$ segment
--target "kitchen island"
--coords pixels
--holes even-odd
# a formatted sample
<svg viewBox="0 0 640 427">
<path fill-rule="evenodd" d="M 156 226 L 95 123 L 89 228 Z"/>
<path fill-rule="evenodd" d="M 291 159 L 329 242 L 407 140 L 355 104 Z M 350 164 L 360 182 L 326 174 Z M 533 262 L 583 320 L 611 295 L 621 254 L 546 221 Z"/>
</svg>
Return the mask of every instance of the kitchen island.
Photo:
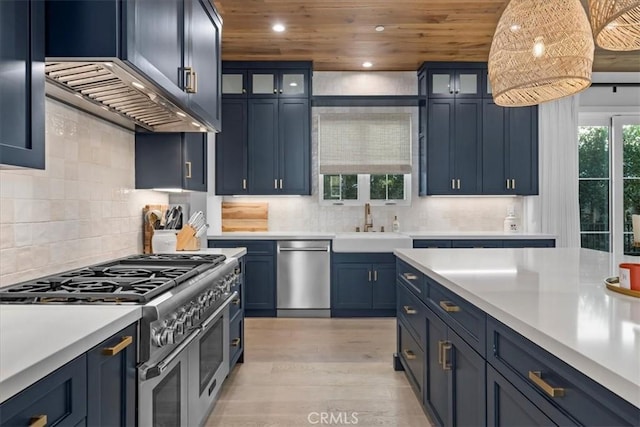
<svg viewBox="0 0 640 427">
<path fill-rule="evenodd" d="M 462 345 L 467 345 L 487 361 L 486 376 L 489 383 L 492 359 L 501 369 L 509 364 L 508 356 L 501 353 L 508 349 L 517 354 L 515 343 L 538 346 L 551 358 L 556 358 L 606 389 L 627 408 L 632 404 L 631 416 L 636 426 L 640 421 L 640 386 L 640 300 L 606 290 L 604 278 L 617 276 L 619 262 L 639 262 L 635 257 L 614 257 L 609 254 L 586 249 L 542 248 L 521 249 L 401 249 L 394 252 L 398 259 L 398 286 L 411 290 L 409 299 L 417 297 L 424 301 L 427 325 L 424 337 L 413 338 L 418 341 L 424 338 L 425 372 L 429 369 L 429 357 L 436 349 L 429 349 L 429 314 L 438 314 L 434 321 L 453 319 L 448 336 L 462 337 Z M 490 425 L 496 420 L 497 394 L 487 385 L 486 417 Z M 399 297 L 398 306 L 399 330 L 413 321 L 410 314 L 403 312 L 403 302 Z M 515 373 L 509 380 L 517 386 L 517 381 L 536 383 L 536 370 L 528 376 Z M 428 378 L 425 373 L 424 398 L 427 409 L 435 407 L 430 402 Z M 564 401 L 574 404 L 554 391 L 563 417 L 571 410 L 562 406 Z M 502 339 L 502 332 L 518 336 L 512 340 Z M 579 393 L 568 387 L 566 393 L 573 398 Z M 445 424 L 449 418 L 446 414 L 440 414 Z M 527 351 L 520 353 L 520 360 L 527 355 Z M 438 355 L 442 361 L 442 347 Z M 422 274 L 424 281 L 418 287 Z M 463 318 L 471 313 L 474 317 Z M 559 380 L 552 376 L 551 382 Z M 412 306 L 411 315 L 416 311 Z"/>
</svg>

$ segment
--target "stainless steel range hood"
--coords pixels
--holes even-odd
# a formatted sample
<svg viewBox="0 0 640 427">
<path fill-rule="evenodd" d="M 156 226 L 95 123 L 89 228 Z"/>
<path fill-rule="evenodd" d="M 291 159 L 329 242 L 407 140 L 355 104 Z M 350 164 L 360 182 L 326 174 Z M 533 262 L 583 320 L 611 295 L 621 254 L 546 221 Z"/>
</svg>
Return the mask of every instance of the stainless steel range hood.
<svg viewBox="0 0 640 427">
<path fill-rule="evenodd" d="M 206 127 L 159 93 L 151 82 L 136 73 L 132 72 L 120 61 L 60 61 L 48 60 L 45 64 L 45 72 L 47 80 L 47 95 L 133 130 L 136 125 L 153 132 L 207 132 Z"/>
</svg>

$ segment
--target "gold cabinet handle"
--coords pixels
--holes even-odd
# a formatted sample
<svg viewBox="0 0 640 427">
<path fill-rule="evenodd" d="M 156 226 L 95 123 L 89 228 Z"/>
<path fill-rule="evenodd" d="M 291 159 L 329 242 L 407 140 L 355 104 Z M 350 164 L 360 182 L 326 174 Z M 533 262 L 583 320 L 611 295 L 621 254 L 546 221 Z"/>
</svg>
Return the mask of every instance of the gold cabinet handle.
<svg viewBox="0 0 640 427">
<path fill-rule="evenodd" d="M 239 305 L 241 301 L 240 298 L 235 298 L 237 299 L 232 300 L 232 303 L 235 305 Z"/>
<path fill-rule="evenodd" d="M 278 189 L 278 180 L 276 179 L 274 179 L 274 189 Z"/>
<path fill-rule="evenodd" d="M 283 179 L 279 179 L 279 188 L 282 189 L 283 189 Z"/>
<path fill-rule="evenodd" d="M 414 360 L 416 359 L 416 355 L 413 352 L 413 351 L 407 349 L 403 349 L 403 354 L 407 360 Z"/>
<path fill-rule="evenodd" d="M 194 70 L 193 75 L 193 92 L 191 93 L 197 93 L 198 89 L 198 85 L 197 74 Z"/>
<path fill-rule="evenodd" d="M 247 181 L 248 180 L 244 179 L 242 181 L 242 189 L 245 190 L 247 189 Z"/>
<path fill-rule="evenodd" d="M 377 281 L 378 279 L 378 277 L 377 270 L 374 270 L 374 281 Z"/>
<path fill-rule="evenodd" d="M 370 269 L 368 272 L 368 281 L 371 282 L 372 280 L 372 273 Z"/>
<path fill-rule="evenodd" d="M 186 178 L 192 178 L 192 163 L 190 162 L 185 162 L 187 171 L 186 176 Z"/>
<path fill-rule="evenodd" d="M 47 415 L 37 415 L 39 416 L 35 416 L 30 419 L 29 427 L 45 427 L 47 423 Z"/>
<path fill-rule="evenodd" d="M 418 279 L 417 275 L 416 275 L 412 273 L 403 273 L 403 277 L 406 279 L 411 281 L 416 280 Z"/>
<path fill-rule="evenodd" d="M 231 346 L 236 347 L 238 347 L 240 344 L 241 340 L 240 338 L 236 338 L 231 341 Z"/>
<path fill-rule="evenodd" d="M 446 341 L 439 340 L 438 343 L 438 363 L 441 367 L 442 365 L 443 355 L 442 353 L 443 345 Z"/>
<path fill-rule="evenodd" d="M 510 181 L 508 178 L 506 181 L 506 187 L 507 189 L 511 189 L 510 185 Z"/>
<path fill-rule="evenodd" d="M 452 344 L 450 342 L 446 341 L 442 343 L 442 366 L 443 370 L 447 371 L 452 369 L 452 367 L 450 363 L 447 359 L 447 352 L 452 348 Z"/>
<path fill-rule="evenodd" d="M 513 179 L 511 181 L 511 187 L 512 189 L 516 189 L 516 181 L 517 180 Z"/>
<path fill-rule="evenodd" d="M 529 379 L 537 386 L 545 392 L 548 396 L 553 397 L 560 397 L 564 396 L 565 392 L 564 388 L 557 387 L 553 387 L 548 383 L 542 379 L 541 372 L 539 371 L 529 371 L 528 374 Z"/>
<path fill-rule="evenodd" d="M 196 93 L 195 80 L 195 74 L 192 67 L 184 67 L 186 83 L 185 81 L 185 89 L 187 93 Z"/>
<path fill-rule="evenodd" d="M 117 354 L 123 350 L 127 347 L 132 344 L 133 340 L 132 336 L 123 336 L 120 342 L 116 345 L 112 347 L 103 348 L 102 353 L 105 355 L 109 356 L 113 356 Z"/>
<path fill-rule="evenodd" d="M 447 312 L 458 312 L 460 311 L 460 307 L 456 305 L 449 301 L 440 301 L 439 303 L 440 307 L 446 311 Z"/>
<path fill-rule="evenodd" d="M 460 189 L 460 179 L 457 179 L 457 189 Z"/>
<path fill-rule="evenodd" d="M 417 311 L 413 308 L 407 305 L 406 304 L 403 308 L 406 314 L 408 314 L 412 315 L 417 313 Z"/>
<path fill-rule="evenodd" d="M 452 179 L 451 181 L 452 183 L 451 188 L 454 189 L 455 189 L 455 179 Z"/>
</svg>

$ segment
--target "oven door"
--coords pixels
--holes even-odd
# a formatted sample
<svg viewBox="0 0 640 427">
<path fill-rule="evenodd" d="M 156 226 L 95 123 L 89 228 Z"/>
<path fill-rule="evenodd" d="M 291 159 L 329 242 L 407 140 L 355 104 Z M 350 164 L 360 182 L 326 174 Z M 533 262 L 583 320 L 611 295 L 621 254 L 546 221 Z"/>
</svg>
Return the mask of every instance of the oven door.
<svg viewBox="0 0 640 427">
<path fill-rule="evenodd" d="M 190 348 L 189 361 L 189 411 L 193 426 L 202 425 L 212 408 L 229 370 L 229 304 L 236 294 L 228 298 L 223 305 L 202 324 L 202 333 Z"/>
<path fill-rule="evenodd" d="M 139 404 L 138 425 L 142 426 L 167 427 L 186 426 L 190 425 L 190 417 L 188 405 L 188 395 L 189 375 L 188 358 L 190 351 L 190 347 L 194 347 L 201 332 L 198 328 L 190 334 L 181 344 L 164 359 L 158 363 L 141 365 L 138 372 L 138 400 Z"/>
</svg>

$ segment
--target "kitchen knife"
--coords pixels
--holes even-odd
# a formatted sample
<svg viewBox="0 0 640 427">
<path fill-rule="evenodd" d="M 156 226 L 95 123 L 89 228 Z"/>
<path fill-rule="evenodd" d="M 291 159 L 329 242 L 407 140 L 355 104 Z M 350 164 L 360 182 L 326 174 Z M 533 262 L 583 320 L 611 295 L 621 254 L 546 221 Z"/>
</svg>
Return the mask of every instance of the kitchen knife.
<svg viewBox="0 0 640 427">
<path fill-rule="evenodd" d="M 208 228 L 208 226 L 207 224 L 203 224 L 200 228 L 198 228 L 196 232 L 195 237 L 199 238 L 205 235 Z"/>
</svg>

